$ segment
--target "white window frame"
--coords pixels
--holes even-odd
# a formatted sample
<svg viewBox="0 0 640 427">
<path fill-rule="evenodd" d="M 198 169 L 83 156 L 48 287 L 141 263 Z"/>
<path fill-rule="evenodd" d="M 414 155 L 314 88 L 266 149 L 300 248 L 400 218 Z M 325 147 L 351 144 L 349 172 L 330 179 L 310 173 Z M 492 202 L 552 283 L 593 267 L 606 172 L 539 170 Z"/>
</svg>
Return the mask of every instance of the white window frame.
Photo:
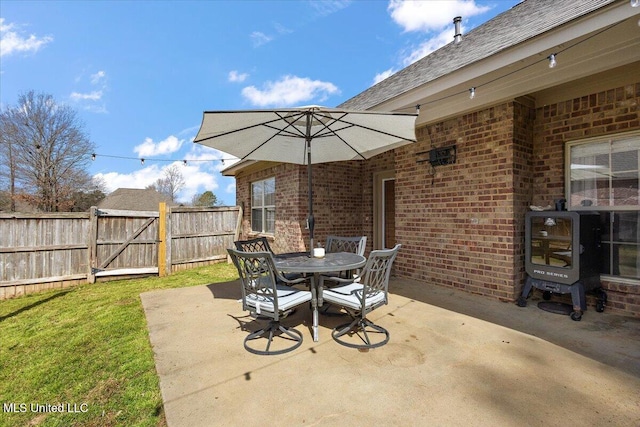
<svg viewBox="0 0 640 427">
<path fill-rule="evenodd" d="M 610 174 L 608 189 L 609 195 L 609 204 L 600 206 L 592 205 L 588 206 L 578 205 L 573 205 L 571 196 L 572 186 L 572 150 L 574 147 L 583 146 L 590 144 L 596 144 L 609 143 L 609 162 L 608 167 L 611 168 L 611 156 L 615 151 L 615 142 L 632 139 L 637 139 L 640 144 L 640 132 L 636 131 L 602 136 L 585 139 L 569 141 L 566 145 L 565 158 L 565 196 L 568 210 L 579 211 L 610 212 L 640 212 L 640 203 L 637 205 L 612 205 L 615 201 L 613 197 L 613 180 L 610 172 L 604 171 Z M 640 279 L 626 277 L 622 275 L 616 275 L 602 274 L 602 278 L 607 278 L 616 282 L 621 281 L 633 284 L 640 284 Z M 616 245 L 634 245 L 634 243 L 628 242 L 615 242 L 614 240 L 605 242 L 612 248 Z M 630 173 L 637 172 L 640 176 L 640 153 L 639 151 L 637 168 L 623 172 Z M 611 262 L 613 262 L 612 254 L 608 254 L 610 258 Z M 610 215 L 612 222 L 615 215 Z M 640 241 L 636 244 L 640 248 Z M 639 229 L 640 231 L 640 224 L 638 224 Z"/>
<path fill-rule="evenodd" d="M 273 211 L 275 216 L 275 177 L 270 177 L 262 180 L 251 182 L 251 192 L 250 196 L 251 206 L 251 228 L 252 232 L 256 233 L 272 235 L 275 233 L 275 220 L 273 226 L 273 230 L 269 230 L 267 227 L 267 211 Z M 274 204 L 266 204 L 266 195 L 264 189 L 266 188 L 265 184 L 270 181 L 274 184 L 270 185 L 273 189 L 273 200 Z M 254 211 L 260 211 L 261 223 L 262 225 L 258 231 L 254 225 Z M 261 197 L 257 204 L 254 204 L 254 188 L 258 185 L 262 187 Z"/>
</svg>

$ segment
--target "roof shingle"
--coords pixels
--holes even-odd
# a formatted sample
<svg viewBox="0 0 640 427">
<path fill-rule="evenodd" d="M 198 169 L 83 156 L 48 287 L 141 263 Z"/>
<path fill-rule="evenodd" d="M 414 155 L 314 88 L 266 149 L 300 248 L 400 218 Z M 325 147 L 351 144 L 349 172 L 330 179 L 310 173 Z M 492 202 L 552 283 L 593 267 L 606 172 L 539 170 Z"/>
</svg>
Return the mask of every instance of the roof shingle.
<svg viewBox="0 0 640 427">
<path fill-rule="evenodd" d="M 452 42 L 433 52 L 366 90 L 339 105 L 339 108 L 355 110 L 365 110 L 462 68 L 503 51 L 594 11 L 615 1 L 616 0 L 525 0 L 464 35 L 462 43 L 457 45 Z"/>
</svg>

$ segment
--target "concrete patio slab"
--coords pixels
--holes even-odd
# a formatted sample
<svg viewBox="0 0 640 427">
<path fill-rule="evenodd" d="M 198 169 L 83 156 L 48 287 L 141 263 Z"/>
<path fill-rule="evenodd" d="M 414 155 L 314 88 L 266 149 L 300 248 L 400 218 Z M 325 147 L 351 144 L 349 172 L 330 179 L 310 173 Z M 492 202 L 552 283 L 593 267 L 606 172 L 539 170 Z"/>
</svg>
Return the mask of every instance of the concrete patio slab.
<svg viewBox="0 0 640 427">
<path fill-rule="evenodd" d="M 369 318 L 390 330 L 391 339 L 388 345 L 362 353 L 333 342 L 330 329 L 346 320 L 339 317 L 320 317 L 320 342 L 311 341 L 311 312 L 304 306 L 283 322 L 303 332 L 305 342 L 295 351 L 277 356 L 256 356 L 244 350 L 242 342 L 247 333 L 259 325 L 241 309 L 239 282 L 150 292 L 141 294 L 160 381 L 168 426 L 277 426 L 328 425 L 372 426 L 377 424 L 405 426 L 446 425 L 490 426 L 531 425 L 608 425 L 637 427 L 640 423 L 640 320 L 588 310 L 580 322 L 538 309 L 534 300 L 525 308 L 457 291 L 404 280 L 394 280 L 390 287 L 390 304 L 373 312 Z"/>
</svg>

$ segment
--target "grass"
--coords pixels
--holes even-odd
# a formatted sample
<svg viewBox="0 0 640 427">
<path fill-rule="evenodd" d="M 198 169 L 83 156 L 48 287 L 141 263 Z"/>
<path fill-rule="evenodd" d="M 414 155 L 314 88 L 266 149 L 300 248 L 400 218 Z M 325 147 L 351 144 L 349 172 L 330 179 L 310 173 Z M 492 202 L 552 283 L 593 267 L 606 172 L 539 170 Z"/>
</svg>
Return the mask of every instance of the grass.
<svg viewBox="0 0 640 427">
<path fill-rule="evenodd" d="M 178 272 L 164 278 L 152 277 L 82 285 L 69 289 L 29 295 L 0 302 L 0 406 L 0 426 L 166 426 L 163 410 L 162 400 L 144 313 L 139 295 L 145 291 L 200 285 L 237 279 L 237 272 L 232 265 L 222 263 Z M 66 412 L 53 412 L 61 406 Z M 50 405 L 45 412 L 39 408 Z"/>
</svg>

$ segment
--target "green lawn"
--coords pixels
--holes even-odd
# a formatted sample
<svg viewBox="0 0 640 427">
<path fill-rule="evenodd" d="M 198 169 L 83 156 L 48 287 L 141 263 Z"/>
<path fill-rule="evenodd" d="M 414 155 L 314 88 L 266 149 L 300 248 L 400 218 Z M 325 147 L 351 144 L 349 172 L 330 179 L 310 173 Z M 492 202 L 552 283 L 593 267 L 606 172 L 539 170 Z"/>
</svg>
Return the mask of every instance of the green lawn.
<svg viewBox="0 0 640 427">
<path fill-rule="evenodd" d="M 0 426 L 165 426 L 162 401 L 144 314 L 139 295 L 146 291 L 199 285 L 234 280 L 238 275 L 233 265 L 222 263 L 211 266 L 182 271 L 165 278 L 153 277 L 83 285 L 69 289 L 30 295 L 0 302 L 0 406 Z M 61 408 L 66 412 L 53 412 Z"/>
</svg>

